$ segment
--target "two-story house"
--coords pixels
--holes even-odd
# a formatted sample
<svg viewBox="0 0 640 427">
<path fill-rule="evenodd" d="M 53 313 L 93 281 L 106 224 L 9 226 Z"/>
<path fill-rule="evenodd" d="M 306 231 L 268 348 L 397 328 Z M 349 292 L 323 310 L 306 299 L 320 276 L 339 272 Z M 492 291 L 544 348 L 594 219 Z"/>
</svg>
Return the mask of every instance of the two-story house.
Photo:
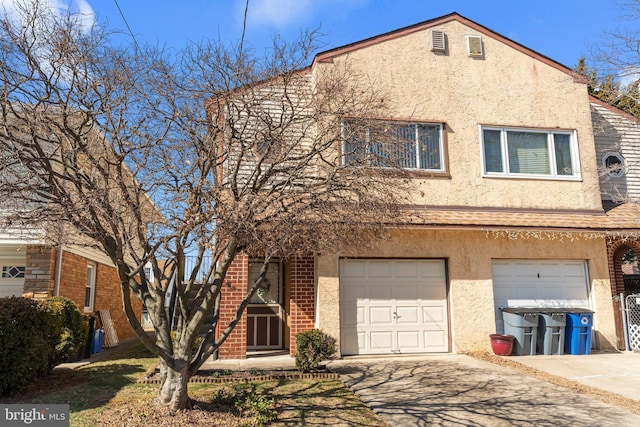
<svg viewBox="0 0 640 427">
<path fill-rule="evenodd" d="M 254 301 L 219 354 L 224 358 L 246 357 L 247 350 L 274 349 L 295 349 L 295 333 L 317 326 L 338 339 L 340 355 L 442 352 L 458 352 L 489 348 L 489 334 L 504 330 L 500 308 L 512 306 L 577 307 L 593 310 L 595 345 L 605 350 L 617 346 L 607 251 L 607 234 L 638 228 L 636 217 L 627 210 L 603 210 L 599 182 L 600 160 L 595 149 L 591 106 L 585 80 L 567 67 L 455 13 L 319 53 L 310 67 L 302 71 L 313 77 L 347 62 L 354 71 L 385 88 L 389 110 L 385 117 L 370 117 L 372 123 L 384 123 L 404 135 L 417 154 L 405 165 L 416 189 L 384 244 L 352 248 L 357 256 L 335 253 L 278 263 L 270 270 L 271 296 Z M 246 283 L 257 274 L 248 257 L 241 256 L 226 277 L 234 283 Z M 229 308 L 221 316 L 231 317 L 235 295 L 225 295 Z M 346 140 L 341 152 L 349 150 Z"/>
</svg>

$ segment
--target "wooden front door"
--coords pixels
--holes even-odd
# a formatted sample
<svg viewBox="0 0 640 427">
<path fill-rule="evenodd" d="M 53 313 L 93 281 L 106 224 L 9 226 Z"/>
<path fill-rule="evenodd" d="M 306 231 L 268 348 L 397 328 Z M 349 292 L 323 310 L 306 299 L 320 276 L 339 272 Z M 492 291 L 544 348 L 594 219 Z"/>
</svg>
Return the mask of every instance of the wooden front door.
<svg viewBox="0 0 640 427">
<path fill-rule="evenodd" d="M 282 282 L 282 271 L 280 262 L 272 262 L 269 266 L 264 287 L 253 296 L 247 308 L 247 350 L 274 350 L 283 348 L 283 328 L 284 312 L 282 304 L 283 295 Z M 249 283 L 251 284 L 259 274 L 262 263 L 249 263 Z"/>
</svg>

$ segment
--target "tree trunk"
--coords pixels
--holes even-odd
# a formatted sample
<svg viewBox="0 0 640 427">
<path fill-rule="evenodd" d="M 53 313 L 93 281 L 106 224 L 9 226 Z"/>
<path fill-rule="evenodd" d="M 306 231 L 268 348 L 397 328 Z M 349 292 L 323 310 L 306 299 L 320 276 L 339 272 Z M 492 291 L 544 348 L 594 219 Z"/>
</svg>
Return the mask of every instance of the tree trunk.
<svg viewBox="0 0 640 427">
<path fill-rule="evenodd" d="M 185 361 L 175 361 L 170 365 L 161 359 L 160 366 L 161 383 L 158 396 L 160 403 L 169 407 L 174 410 L 187 409 L 191 409 L 191 402 L 188 396 L 189 364 Z"/>
</svg>

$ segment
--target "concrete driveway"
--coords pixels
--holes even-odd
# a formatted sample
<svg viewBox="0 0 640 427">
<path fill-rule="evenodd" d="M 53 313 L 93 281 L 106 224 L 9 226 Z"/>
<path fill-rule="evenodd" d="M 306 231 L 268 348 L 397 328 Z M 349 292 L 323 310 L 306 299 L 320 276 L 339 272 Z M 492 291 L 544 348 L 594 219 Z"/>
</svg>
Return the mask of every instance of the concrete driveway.
<svg viewBox="0 0 640 427">
<path fill-rule="evenodd" d="M 379 358 L 352 358 L 329 362 L 329 368 L 341 374 L 341 378 L 368 405 L 393 426 L 586 426 L 640 426 L 640 416 L 538 379 L 517 372 L 511 369 L 490 364 L 467 356 L 447 354 L 415 357 Z"/>
</svg>

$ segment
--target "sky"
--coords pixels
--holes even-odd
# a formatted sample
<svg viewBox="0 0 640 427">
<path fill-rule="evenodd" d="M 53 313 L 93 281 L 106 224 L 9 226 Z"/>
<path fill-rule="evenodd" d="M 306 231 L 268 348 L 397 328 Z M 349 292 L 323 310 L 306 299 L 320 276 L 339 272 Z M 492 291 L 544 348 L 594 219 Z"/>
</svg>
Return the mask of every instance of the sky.
<svg viewBox="0 0 640 427">
<path fill-rule="evenodd" d="M 291 41 L 304 30 L 319 29 L 322 34 L 323 51 L 400 28 L 455 12 L 569 67 L 574 67 L 582 56 L 589 57 L 592 48 L 603 43 L 605 32 L 615 30 L 629 24 L 620 20 L 621 11 L 618 4 L 620 0 L 372 0 L 249 0 L 245 44 L 253 47 L 258 52 L 265 49 L 275 36 Z M 245 6 L 245 0 L 46 0 L 55 8 L 62 10 L 70 5 L 72 9 L 81 11 L 88 17 L 111 28 L 133 33 L 139 43 L 149 43 L 178 49 L 190 41 L 194 43 L 205 38 L 230 42 L 238 42 L 242 35 Z M 5 9 L 18 0 L 0 0 Z"/>
</svg>

